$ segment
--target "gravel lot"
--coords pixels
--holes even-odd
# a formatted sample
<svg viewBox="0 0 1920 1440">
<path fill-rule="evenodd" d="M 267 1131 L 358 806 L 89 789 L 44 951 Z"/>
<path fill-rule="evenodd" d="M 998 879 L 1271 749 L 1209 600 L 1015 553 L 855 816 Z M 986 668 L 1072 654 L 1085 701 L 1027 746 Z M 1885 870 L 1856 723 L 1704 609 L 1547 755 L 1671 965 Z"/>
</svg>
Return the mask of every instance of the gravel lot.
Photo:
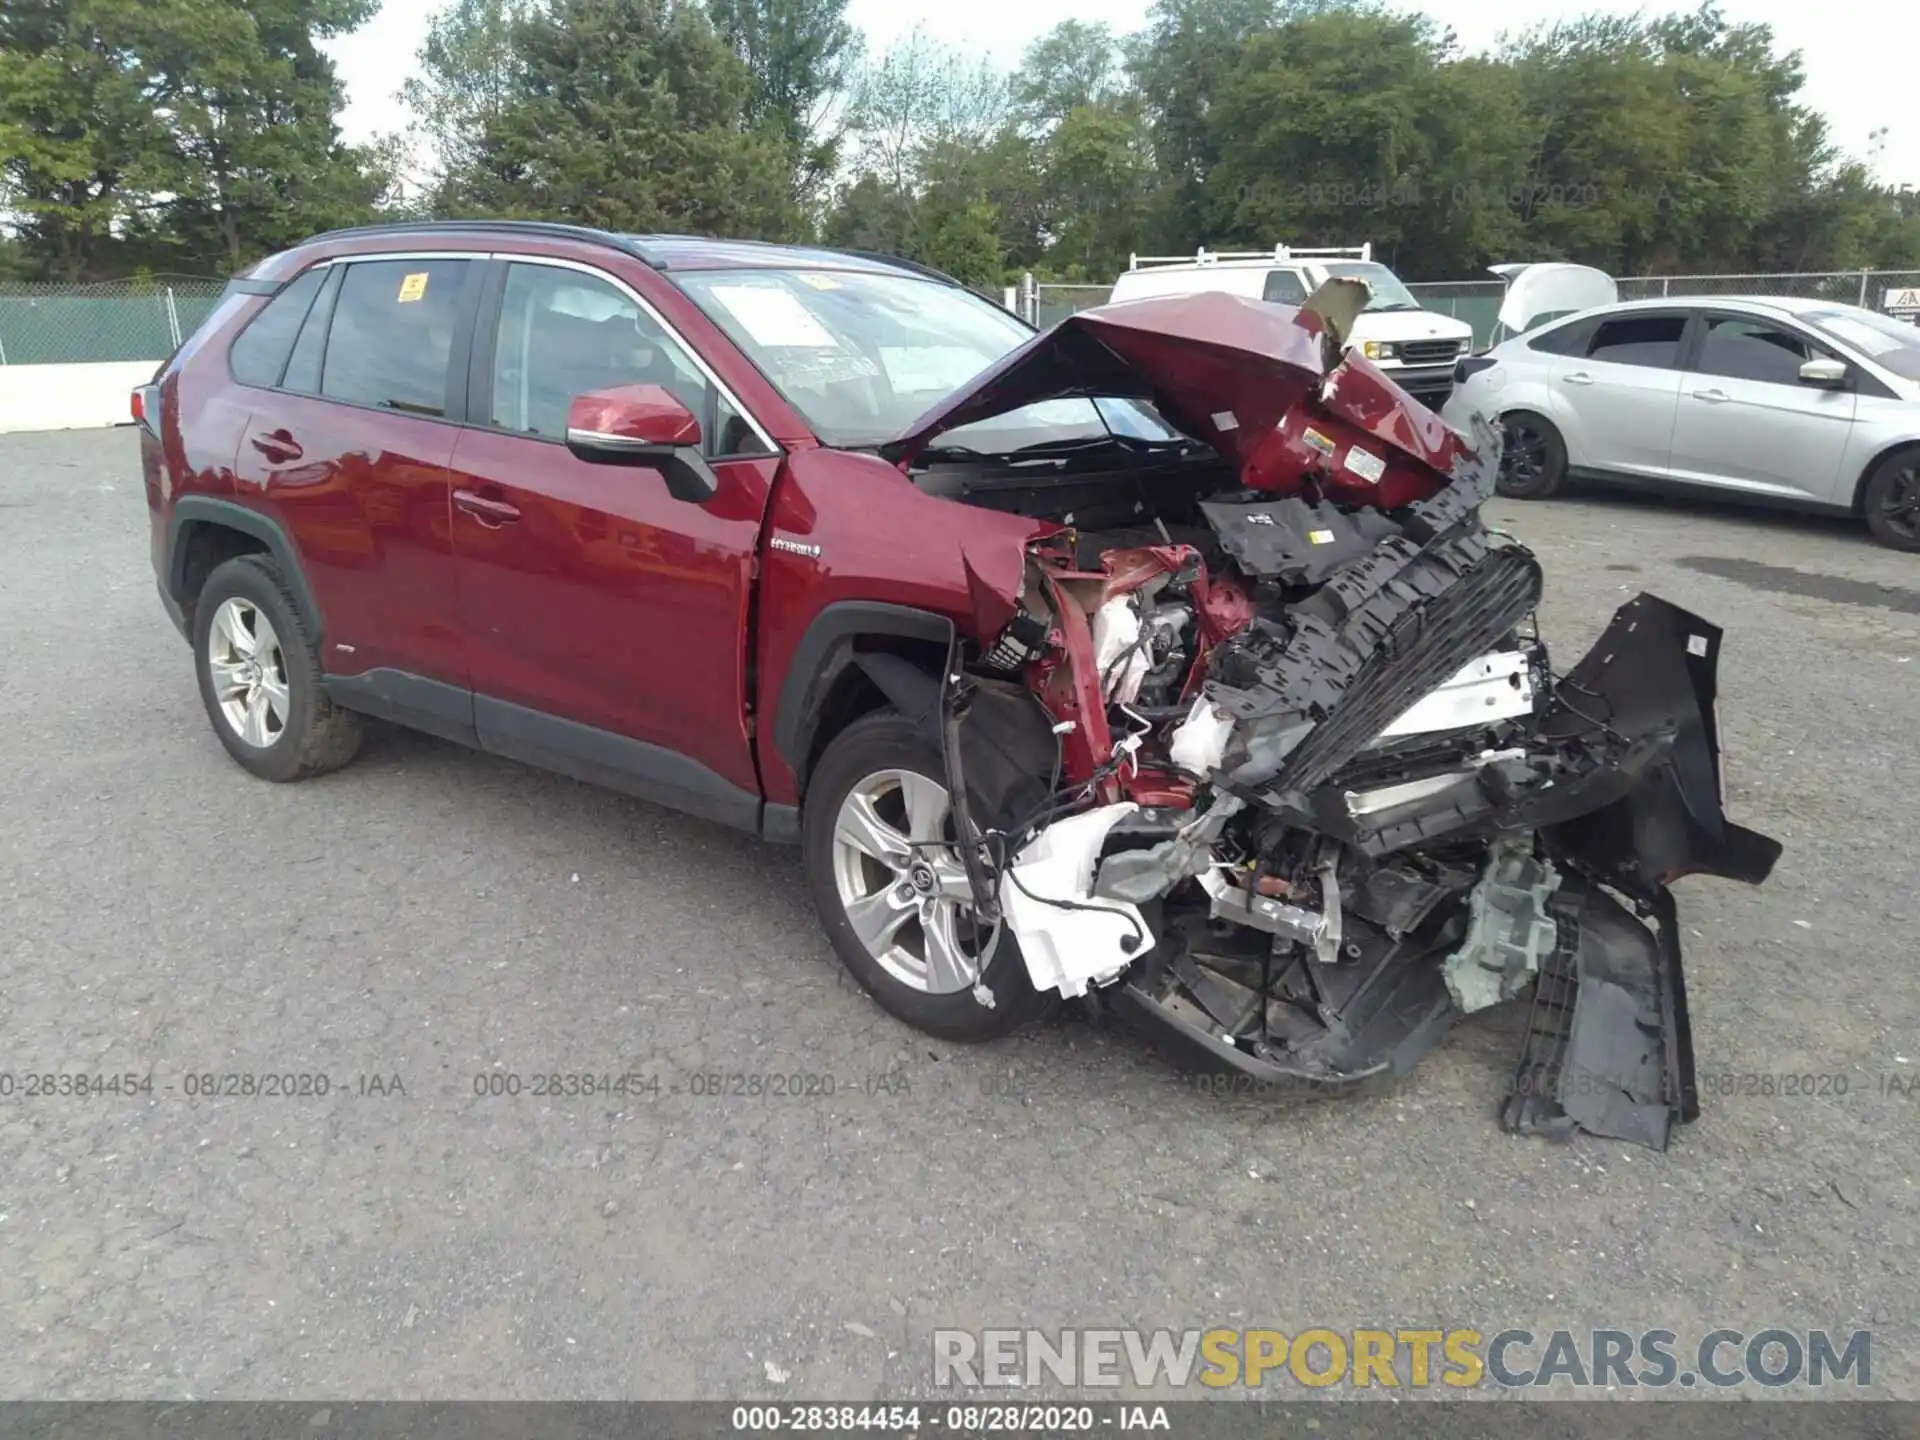
<svg viewBox="0 0 1920 1440">
<path fill-rule="evenodd" d="M 1516 1006 L 1468 1022 L 1396 1093 L 1289 1104 L 1202 1097 L 1125 1034 L 1073 1017 L 989 1050 L 928 1043 L 888 1019 L 843 976 L 804 901 L 795 852 L 428 738 L 385 731 L 346 772 L 298 787 L 264 785 L 233 766 L 207 728 L 185 648 L 155 600 L 134 438 L 126 431 L 0 436 L 0 1039 L 0 1072 L 151 1072 L 151 1095 L 0 1100 L 0 1396 L 61 1398 L 895 1397 L 927 1387 L 934 1326 L 1569 1326 L 1873 1329 L 1875 1394 L 1919 1398 L 1920 1102 L 1888 1087 L 1920 1075 L 1916 862 L 1920 849 L 1920 559 L 1876 549 L 1851 526 L 1611 495 L 1492 509 L 1548 564 L 1547 636 L 1570 663 L 1629 594 L 1646 587 L 1728 626 L 1722 697 L 1732 815 L 1785 841 L 1786 857 L 1763 889 L 1690 879 L 1680 889 L 1701 1074 L 1835 1076 L 1818 1096 L 1713 1095 L 1666 1155 L 1585 1139 L 1563 1146 L 1502 1135 L 1493 1117 L 1525 1016 Z M 476 1074 L 653 1073 L 659 1095 L 478 1098 Z M 327 1098 L 189 1098 L 186 1077 L 204 1072 L 324 1073 Z M 707 1070 L 835 1076 L 832 1098 L 719 1098 L 689 1093 Z"/>
</svg>

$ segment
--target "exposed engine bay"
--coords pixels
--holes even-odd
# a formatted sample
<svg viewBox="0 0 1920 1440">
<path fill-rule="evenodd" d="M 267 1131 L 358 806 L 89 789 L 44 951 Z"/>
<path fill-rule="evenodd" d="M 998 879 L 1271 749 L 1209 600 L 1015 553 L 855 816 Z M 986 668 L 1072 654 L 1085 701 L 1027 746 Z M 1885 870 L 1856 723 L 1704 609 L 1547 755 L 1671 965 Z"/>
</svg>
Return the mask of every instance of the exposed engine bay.
<svg viewBox="0 0 1920 1440">
<path fill-rule="evenodd" d="M 1340 346 L 1365 290 L 1334 281 L 1298 312 L 1223 295 L 1117 306 L 1072 319 L 1011 358 L 900 453 L 923 489 L 1045 521 L 1027 547 L 1017 584 L 978 580 L 978 639 L 956 642 L 942 689 L 942 739 L 983 946 L 977 998 L 988 1004 L 998 947 L 1017 948 L 1033 986 L 1112 1005 L 1188 1063 L 1288 1086 L 1334 1088 L 1407 1072 L 1464 1014 L 1513 1000 L 1532 1007 L 1503 1118 L 1508 1127 L 1563 1136 L 1576 1129 L 1664 1148 L 1672 1126 L 1699 1113 L 1672 881 L 1691 872 L 1760 883 L 1780 846 L 1724 819 L 1715 708 L 1718 628 L 1649 594 L 1623 605 L 1598 643 L 1572 667 L 1557 668 L 1534 624 L 1544 578 L 1534 554 L 1482 524 L 1500 449 L 1491 425 L 1461 437 Z M 1128 384 L 1195 443 L 1176 453 L 942 460 L 926 433 L 1072 386 L 1103 395 Z"/>
</svg>

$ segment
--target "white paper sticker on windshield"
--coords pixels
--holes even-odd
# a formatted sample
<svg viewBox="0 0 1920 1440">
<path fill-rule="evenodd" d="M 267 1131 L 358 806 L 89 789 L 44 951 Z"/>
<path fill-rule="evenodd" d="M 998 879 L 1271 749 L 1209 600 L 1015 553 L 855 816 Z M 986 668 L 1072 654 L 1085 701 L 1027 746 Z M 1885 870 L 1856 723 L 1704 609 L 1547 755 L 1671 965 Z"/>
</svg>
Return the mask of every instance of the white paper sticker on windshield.
<svg viewBox="0 0 1920 1440">
<path fill-rule="evenodd" d="M 795 296 L 784 290 L 762 285 L 716 286 L 711 289 L 711 296 L 739 321 L 755 344 L 771 348 L 790 347 L 838 349 L 833 337 Z"/>
<path fill-rule="evenodd" d="M 1363 450 L 1356 446 L 1349 449 L 1346 459 L 1346 468 L 1370 482 L 1377 483 L 1384 473 L 1386 467 L 1383 459 Z"/>
<path fill-rule="evenodd" d="M 1213 425 L 1221 431 L 1229 431 L 1238 427 L 1237 417 L 1230 411 L 1215 412 L 1211 417 Z"/>
</svg>

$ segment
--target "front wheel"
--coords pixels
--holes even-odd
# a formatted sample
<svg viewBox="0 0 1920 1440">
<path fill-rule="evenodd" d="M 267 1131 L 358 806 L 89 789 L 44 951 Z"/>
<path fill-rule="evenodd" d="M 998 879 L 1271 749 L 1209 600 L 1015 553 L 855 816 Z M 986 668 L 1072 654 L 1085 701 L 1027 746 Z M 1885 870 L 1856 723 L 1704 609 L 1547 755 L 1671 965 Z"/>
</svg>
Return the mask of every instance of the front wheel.
<svg viewBox="0 0 1920 1440">
<path fill-rule="evenodd" d="M 1864 518 L 1875 539 L 1892 549 L 1920 553 L 1920 450 L 1910 450 L 1888 458 L 1878 466 L 1869 480 L 1863 495 Z"/>
<path fill-rule="evenodd" d="M 891 709 L 865 717 L 834 738 L 808 782 L 803 825 L 804 860 L 813 901 L 834 948 L 853 977 L 888 1012 L 917 1029 L 949 1041 L 976 1042 L 1003 1037 L 1047 1011 L 1050 997 L 1034 991 L 1012 932 L 976 922 L 939 749 L 918 725 Z"/>
<path fill-rule="evenodd" d="M 1554 425 L 1543 417 L 1531 412 L 1519 411 L 1503 417 L 1504 440 L 1496 489 L 1502 497 L 1521 499 L 1545 499 L 1556 493 L 1565 481 L 1567 455 L 1564 440 Z"/>
</svg>

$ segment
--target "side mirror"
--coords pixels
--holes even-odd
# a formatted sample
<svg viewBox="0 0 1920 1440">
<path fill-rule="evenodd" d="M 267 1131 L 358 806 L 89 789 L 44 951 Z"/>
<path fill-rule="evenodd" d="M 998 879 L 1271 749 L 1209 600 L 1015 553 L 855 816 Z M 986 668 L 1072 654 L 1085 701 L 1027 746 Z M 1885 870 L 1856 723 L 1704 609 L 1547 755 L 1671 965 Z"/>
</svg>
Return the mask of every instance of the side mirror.
<svg viewBox="0 0 1920 1440">
<path fill-rule="evenodd" d="M 656 384 L 633 384 L 577 395 L 570 404 L 566 436 L 568 450 L 583 461 L 658 469 L 671 496 L 693 503 L 705 503 L 718 491 L 718 480 L 700 452 L 700 426 L 694 415 L 670 391 Z"/>
<path fill-rule="evenodd" d="M 1848 375 L 1848 366 L 1842 361 L 1828 356 L 1805 361 L 1798 370 L 1799 379 L 1802 383 L 1827 388 L 1835 388 L 1845 385 Z"/>
</svg>

